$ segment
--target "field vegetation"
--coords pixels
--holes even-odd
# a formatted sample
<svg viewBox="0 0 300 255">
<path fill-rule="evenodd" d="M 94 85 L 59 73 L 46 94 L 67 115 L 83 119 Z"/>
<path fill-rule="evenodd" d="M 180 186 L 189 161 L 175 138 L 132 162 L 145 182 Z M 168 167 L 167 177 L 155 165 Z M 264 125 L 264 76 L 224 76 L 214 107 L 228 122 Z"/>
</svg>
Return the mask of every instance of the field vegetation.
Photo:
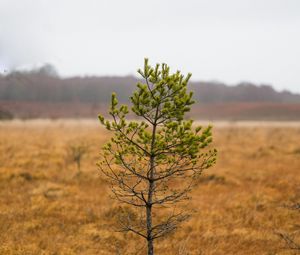
<svg viewBox="0 0 300 255">
<path fill-rule="evenodd" d="M 145 245 L 139 238 L 131 234 L 124 235 L 114 231 L 115 218 L 123 209 L 109 197 L 110 192 L 96 165 L 101 147 L 110 135 L 95 121 L 36 121 L 9 121 L 0 123 L 0 254 L 15 255 L 34 254 L 145 254 Z M 262 127 L 258 125 L 240 125 L 214 125 L 214 145 L 218 150 L 218 164 L 203 174 L 192 193 L 191 210 L 193 217 L 172 235 L 156 242 L 157 254 L 172 255 L 267 254 L 296 254 L 297 250 L 291 250 L 278 233 L 285 234 L 300 244 L 299 224 L 300 220 L 300 212 L 288 208 L 300 202 L 300 126 L 268 125 Z M 80 175 L 76 161 L 70 159 L 70 145 L 74 142 L 88 144 L 88 149 L 80 160 Z"/>
</svg>

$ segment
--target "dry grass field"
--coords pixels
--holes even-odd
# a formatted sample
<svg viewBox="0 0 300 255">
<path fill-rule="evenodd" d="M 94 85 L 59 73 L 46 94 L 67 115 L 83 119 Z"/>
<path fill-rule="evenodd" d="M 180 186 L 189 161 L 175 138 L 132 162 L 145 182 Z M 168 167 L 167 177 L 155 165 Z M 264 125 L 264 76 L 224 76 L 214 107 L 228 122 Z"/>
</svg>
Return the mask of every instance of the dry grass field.
<svg viewBox="0 0 300 255">
<path fill-rule="evenodd" d="M 130 234 L 125 235 L 112 231 L 113 218 L 119 209 L 118 203 L 109 197 L 110 193 L 96 166 L 102 144 L 107 140 L 109 135 L 98 124 L 91 121 L 14 121 L 0 123 L 0 254 L 10 255 L 91 254 L 145 254 L 144 241 Z M 191 208 L 196 209 L 191 220 L 186 223 L 174 234 L 165 239 L 156 241 L 156 254 L 171 255 L 267 254 L 296 254 L 296 251 L 288 250 L 284 241 L 279 238 L 276 232 L 288 233 L 295 236 L 295 240 L 300 242 L 300 213 L 285 207 L 300 202 L 300 125 L 287 126 L 283 125 L 215 125 L 214 132 L 214 144 L 219 152 L 217 165 L 204 173 L 192 195 Z M 82 160 L 82 172 L 78 175 L 76 164 L 69 161 L 67 155 L 68 145 L 83 140 L 89 147 L 88 152 Z"/>
</svg>

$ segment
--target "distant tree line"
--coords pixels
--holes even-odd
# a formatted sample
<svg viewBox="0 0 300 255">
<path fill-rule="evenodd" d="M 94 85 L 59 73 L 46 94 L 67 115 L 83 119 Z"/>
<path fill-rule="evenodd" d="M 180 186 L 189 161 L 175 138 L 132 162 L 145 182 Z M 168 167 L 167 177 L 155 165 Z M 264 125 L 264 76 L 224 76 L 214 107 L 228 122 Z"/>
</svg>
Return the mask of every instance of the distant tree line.
<svg viewBox="0 0 300 255">
<path fill-rule="evenodd" d="M 60 78 L 50 67 L 46 66 L 38 70 L 27 72 L 13 72 L 4 76 L 0 75 L 0 100 L 5 101 L 51 102 L 71 102 L 94 103 L 107 103 L 110 99 L 111 92 L 116 92 L 119 96 L 120 102 L 126 102 L 134 89 L 133 85 L 139 80 L 133 76 L 116 77 L 82 77 Z M 200 103 L 216 103 L 239 102 L 265 102 L 288 103 L 300 103 L 300 95 L 291 93 L 287 91 L 281 92 L 275 91 L 271 86 L 265 85 L 257 86 L 250 83 L 241 83 L 235 86 L 228 86 L 222 83 L 214 82 L 191 82 L 191 88 L 195 93 L 195 100 Z"/>
<path fill-rule="evenodd" d="M 0 120 L 8 120 L 13 119 L 14 115 L 13 117 L 13 114 L 5 109 L 0 108 Z"/>
</svg>

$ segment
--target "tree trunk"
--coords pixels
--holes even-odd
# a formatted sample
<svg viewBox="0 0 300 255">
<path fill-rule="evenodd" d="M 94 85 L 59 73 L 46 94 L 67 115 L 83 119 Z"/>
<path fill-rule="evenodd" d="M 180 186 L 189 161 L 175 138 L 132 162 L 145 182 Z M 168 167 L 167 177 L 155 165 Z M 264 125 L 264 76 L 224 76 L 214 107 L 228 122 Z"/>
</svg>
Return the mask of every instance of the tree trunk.
<svg viewBox="0 0 300 255">
<path fill-rule="evenodd" d="M 148 240 L 148 251 L 147 255 L 153 255 L 154 253 L 153 244 L 153 240 Z"/>
<path fill-rule="evenodd" d="M 146 209 L 147 232 L 148 251 L 147 255 L 154 255 L 153 239 L 152 234 L 152 201 L 153 193 L 155 188 L 155 184 L 153 180 L 154 176 L 155 168 L 155 157 L 153 154 L 154 147 L 156 138 L 157 119 L 158 113 L 158 108 L 157 106 L 156 111 L 152 132 L 151 150 L 150 163 L 149 182 L 148 191 L 148 195 Z"/>
<path fill-rule="evenodd" d="M 146 207 L 146 212 L 147 230 L 147 235 L 148 251 L 147 255 L 153 255 L 154 253 L 153 243 L 152 234 L 152 202 L 153 188 L 154 184 L 151 180 L 149 183 L 148 196 L 148 204 Z"/>
<path fill-rule="evenodd" d="M 77 174 L 78 176 L 81 172 L 81 164 L 80 160 L 77 160 L 77 168 L 78 172 L 77 170 Z"/>
</svg>

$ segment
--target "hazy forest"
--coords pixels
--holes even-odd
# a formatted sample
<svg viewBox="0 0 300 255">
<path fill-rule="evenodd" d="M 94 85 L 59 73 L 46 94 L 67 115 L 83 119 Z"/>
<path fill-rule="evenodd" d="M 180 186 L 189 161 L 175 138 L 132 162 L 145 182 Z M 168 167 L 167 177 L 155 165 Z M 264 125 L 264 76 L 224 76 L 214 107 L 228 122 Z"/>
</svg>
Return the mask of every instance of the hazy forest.
<svg viewBox="0 0 300 255">
<path fill-rule="evenodd" d="M 117 93 L 120 101 L 126 103 L 140 78 L 136 76 L 127 76 L 123 77 L 113 76 L 100 77 L 96 76 L 91 76 L 63 78 L 59 77 L 53 66 L 49 65 L 45 65 L 35 70 L 27 71 L 15 71 L 8 74 L 0 76 L 0 118 L 20 118 L 24 119 L 37 118 L 94 118 L 99 113 L 99 109 L 107 109 L 107 104 L 110 100 L 110 96 L 113 91 Z M 196 104 L 189 115 L 196 119 L 213 120 L 300 120 L 300 94 L 292 93 L 288 91 L 279 92 L 275 90 L 269 85 L 257 85 L 247 82 L 243 82 L 232 87 L 220 82 L 201 82 L 191 81 L 189 87 L 194 93 Z"/>
</svg>

